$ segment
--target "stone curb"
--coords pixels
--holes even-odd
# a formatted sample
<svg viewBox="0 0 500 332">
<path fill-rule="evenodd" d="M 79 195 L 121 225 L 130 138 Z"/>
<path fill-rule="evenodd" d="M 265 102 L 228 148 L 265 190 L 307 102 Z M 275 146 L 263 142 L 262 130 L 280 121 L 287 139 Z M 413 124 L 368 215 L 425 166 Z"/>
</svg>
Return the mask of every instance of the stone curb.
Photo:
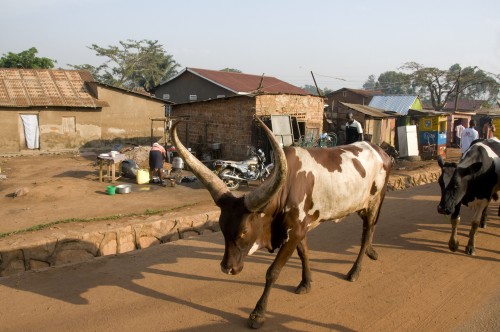
<svg viewBox="0 0 500 332">
<path fill-rule="evenodd" d="M 106 226 L 89 225 L 76 230 L 72 228 L 64 230 L 53 229 L 8 237 L 0 240 L 0 276 L 5 276 L 17 274 L 32 270 L 36 270 L 91 260 L 97 257 L 120 254 L 149 247 L 208 232 L 216 232 L 220 230 L 218 222 L 220 211 L 218 207 L 202 213 L 182 214 L 178 212 L 150 217 L 144 220 L 132 220 L 122 223 L 115 222 Z M 390 177 L 388 184 L 388 191 L 402 190 L 415 186 L 436 182 L 440 174 L 439 168 L 421 171 L 408 175 L 395 175 Z"/>
</svg>

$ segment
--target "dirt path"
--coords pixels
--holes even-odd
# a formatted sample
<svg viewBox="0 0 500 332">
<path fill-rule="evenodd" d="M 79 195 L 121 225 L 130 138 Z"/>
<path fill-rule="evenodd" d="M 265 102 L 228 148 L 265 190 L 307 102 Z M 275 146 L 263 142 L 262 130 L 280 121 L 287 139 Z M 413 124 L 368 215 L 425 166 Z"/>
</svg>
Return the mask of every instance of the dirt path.
<svg viewBox="0 0 500 332">
<path fill-rule="evenodd" d="M 107 217 L 120 214 L 143 213 L 147 210 L 167 210 L 189 206 L 199 206 L 214 205 L 208 193 L 199 182 L 184 184 L 174 187 L 162 187 L 158 185 L 136 185 L 133 180 L 122 178 L 116 184 L 129 183 L 133 185 L 132 193 L 125 195 L 106 195 L 106 189 L 110 182 L 98 182 L 98 168 L 95 164 L 95 156 L 84 157 L 77 155 L 67 155 L 53 155 L 29 156 L 6 159 L 0 159 L 2 173 L 7 175 L 7 180 L 0 181 L 0 206 L 5 207 L 0 210 L 0 233 L 8 232 L 50 222 L 74 218 L 81 218 L 86 219 L 100 217 Z M 26 187 L 29 191 L 27 195 L 15 198 L 11 194 L 18 188 Z M 184 172 L 185 176 L 192 173 Z"/>
<path fill-rule="evenodd" d="M 99 218 L 135 213 L 142 214 L 147 210 L 158 211 L 174 209 L 188 206 L 201 209 L 214 205 L 208 193 L 199 182 L 185 183 L 174 188 L 155 185 L 136 185 L 133 180 L 122 178 L 117 183 L 132 183 L 133 190 L 132 194 L 108 196 L 105 188 L 111 183 L 98 181 L 98 168 L 95 162 L 95 155 L 82 156 L 72 154 L 56 155 L 25 156 L 12 158 L 0 158 L 1 173 L 7 176 L 7 180 L 0 180 L 0 234 L 61 220 L 76 218 L 82 219 Z M 404 175 L 424 171 L 430 167 L 437 167 L 435 161 L 419 162 L 401 162 L 394 166 L 393 176 Z M 13 198 L 12 193 L 23 187 L 29 190 L 28 195 Z M 242 186 L 242 192 L 254 188 L 253 183 L 251 187 Z M 184 175 L 193 175 L 185 170 Z"/>
<path fill-rule="evenodd" d="M 435 212 L 439 194 L 437 185 L 433 184 L 388 194 L 376 232 L 374 241 L 380 257 L 378 261 L 365 260 L 360 279 L 352 284 L 343 279 L 356 257 L 361 231 L 361 221 L 354 215 L 338 224 L 329 223 L 320 226 L 309 235 L 314 284 L 311 293 L 299 296 L 292 292 L 300 278 L 300 261 L 295 254 L 283 270 L 270 298 L 268 319 L 262 330 L 269 331 L 491 331 L 500 329 L 499 303 L 500 297 L 500 220 L 496 216 L 497 203 L 490 210 L 491 220 L 487 230 L 480 229 L 477 244 L 477 257 L 466 256 L 463 251 L 469 228 L 468 211 L 464 208 L 463 223 L 459 230 L 460 252 L 452 253 L 446 248 L 451 225 Z M 0 279 L 0 323 L 4 331 L 36 330 L 41 331 L 68 330 L 83 331 L 110 330 L 137 331 L 246 331 L 246 320 L 262 291 L 265 272 L 275 255 L 260 251 L 247 259 L 244 270 L 238 276 L 227 276 L 220 272 L 219 263 L 223 253 L 223 239 L 220 233 L 178 241 L 123 255 L 98 259 L 92 262 Z"/>
</svg>

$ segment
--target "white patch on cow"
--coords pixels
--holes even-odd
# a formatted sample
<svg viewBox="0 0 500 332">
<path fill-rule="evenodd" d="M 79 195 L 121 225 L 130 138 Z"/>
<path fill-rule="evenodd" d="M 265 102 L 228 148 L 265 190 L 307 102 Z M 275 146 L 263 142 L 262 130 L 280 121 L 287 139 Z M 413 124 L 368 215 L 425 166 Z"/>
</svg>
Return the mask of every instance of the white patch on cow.
<svg viewBox="0 0 500 332">
<path fill-rule="evenodd" d="M 262 218 L 266 215 L 264 213 L 260 213 L 259 217 L 260 215 L 260 218 Z"/>
<path fill-rule="evenodd" d="M 319 211 L 318 218 L 308 224 L 309 229 L 315 228 L 320 221 L 331 220 L 338 220 L 354 212 L 374 206 L 378 203 L 378 196 L 385 184 L 386 172 L 383 167 L 383 161 L 380 155 L 366 142 L 353 143 L 362 150 L 356 155 L 346 149 L 342 155 L 341 171 L 330 172 L 327 168 L 317 163 L 307 150 L 301 149 L 294 149 L 302 167 L 298 172 L 305 172 L 314 176 L 314 185 L 311 200 L 313 204 L 311 211 L 304 211 L 306 197 L 300 202 L 292 202 L 299 210 L 299 221 L 304 222 L 317 211 Z M 364 168 L 366 173 L 362 178 L 353 163 L 354 158 L 358 160 Z M 374 183 L 378 191 L 372 196 L 370 192 Z"/>
<path fill-rule="evenodd" d="M 260 244 L 257 242 L 255 242 L 250 249 L 248 253 L 249 257 L 251 255 L 259 249 L 260 249 Z"/>
<path fill-rule="evenodd" d="M 288 230 L 287 228 L 287 236 L 285 240 L 284 239 L 284 243 L 288 242 L 290 238 L 289 234 L 292 229 L 293 228 L 289 228 Z"/>
</svg>

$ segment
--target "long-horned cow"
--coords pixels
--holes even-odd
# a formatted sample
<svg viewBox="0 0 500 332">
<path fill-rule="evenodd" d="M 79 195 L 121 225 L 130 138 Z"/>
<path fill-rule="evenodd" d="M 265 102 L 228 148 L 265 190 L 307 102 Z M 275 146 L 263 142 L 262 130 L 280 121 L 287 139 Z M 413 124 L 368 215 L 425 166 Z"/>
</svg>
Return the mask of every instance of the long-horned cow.
<svg viewBox="0 0 500 332">
<path fill-rule="evenodd" d="M 475 239 L 477 232 L 479 226 L 486 227 L 486 212 L 489 204 L 492 199 L 498 199 L 497 191 L 500 190 L 500 141 L 495 138 L 493 139 L 481 140 L 474 142 L 471 146 L 464 154 L 458 164 L 453 162 L 444 162 L 439 156 L 438 163 L 442 170 L 441 174 L 438 181 L 441 189 L 441 199 L 437 209 L 439 214 L 451 215 L 452 233 L 448 244 L 450 251 L 458 251 L 459 243 L 457 236 L 457 228 L 460 221 L 460 208 L 462 204 L 468 206 L 472 209 L 473 214 L 469 236 L 469 240 L 464 252 L 470 255 L 475 255 Z"/>
<path fill-rule="evenodd" d="M 234 275 L 242 271 L 244 258 L 265 247 L 270 253 L 279 248 L 276 258 L 267 270 L 265 288 L 248 321 L 250 327 L 259 328 L 265 320 L 265 313 L 270 291 L 284 265 L 296 249 L 302 264 L 302 278 L 295 292 L 299 294 L 309 292 L 311 287 L 311 276 L 306 239 L 306 233 L 324 221 L 332 220 L 336 222 L 356 211 L 363 221 L 363 227 L 360 252 L 346 278 L 351 281 L 358 279 L 364 254 L 376 261 L 378 255 L 372 246 L 374 229 L 379 217 L 380 210 L 386 191 L 389 174 L 392 165 L 390 157 L 379 147 L 367 142 L 361 142 L 329 149 L 306 149 L 295 147 L 281 148 L 271 131 L 258 117 L 257 120 L 269 139 L 275 155 L 275 166 L 271 177 L 254 190 L 241 197 L 234 196 L 219 178 L 190 153 L 180 142 L 176 132 L 177 122 L 173 127 L 173 140 L 178 152 L 196 175 L 207 188 L 216 204 L 221 210 L 219 222 L 225 241 L 224 255 L 220 265 L 223 272 Z"/>
</svg>

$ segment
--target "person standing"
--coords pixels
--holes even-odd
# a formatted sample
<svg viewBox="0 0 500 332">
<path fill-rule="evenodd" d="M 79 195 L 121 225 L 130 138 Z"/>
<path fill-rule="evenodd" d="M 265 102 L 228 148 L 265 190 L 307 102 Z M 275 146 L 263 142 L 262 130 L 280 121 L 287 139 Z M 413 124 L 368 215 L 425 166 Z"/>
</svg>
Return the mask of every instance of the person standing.
<svg viewBox="0 0 500 332">
<path fill-rule="evenodd" d="M 156 171 L 159 178 L 160 184 L 164 184 L 163 179 L 163 166 L 164 160 L 166 156 L 166 150 L 159 143 L 155 142 L 152 147 L 149 153 L 149 157 L 150 177 L 152 183 L 153 176 Z"/>
<path fill-rule="evenodd" d="M 461 138 L 463 130 L 465 127 L 462 125 L 461 120 L 460 121 L 456 127 L 455 128 L 455 134 L 456 142 L 456 146 L 459 147 L 461 146 Z"/>
<path fill-rule="evenodd" d="M 345 131 L 346 129 L 346 144 L 350 144 L 355 142 L 358 141 L 363 141 L 363 130 L 361 124 L 353 118 L 353 114 L 354 113 L 350 112 L 347 115 L 347 121 Z"/>
<path fill-rule="evenodd" d="M 491 118 L 489 118 L 487 122 L 484 125 L 482 129 L 482 137 L 486 139 L 489 139 L 494 137 L 495 127 L 493 124 L 493 119 Z"/>
<path fill-rule="evenodd" d="M 476 124 L 475 120 L 471 119 L 469 123 L 469 128 L 465 128 L 462 132 L 461 139 L 461 150 L 462 154 L 468 149 L 473 141 L 479 138 L 479 135 L 476 129 L 474 128 Z"/>
</svg>

